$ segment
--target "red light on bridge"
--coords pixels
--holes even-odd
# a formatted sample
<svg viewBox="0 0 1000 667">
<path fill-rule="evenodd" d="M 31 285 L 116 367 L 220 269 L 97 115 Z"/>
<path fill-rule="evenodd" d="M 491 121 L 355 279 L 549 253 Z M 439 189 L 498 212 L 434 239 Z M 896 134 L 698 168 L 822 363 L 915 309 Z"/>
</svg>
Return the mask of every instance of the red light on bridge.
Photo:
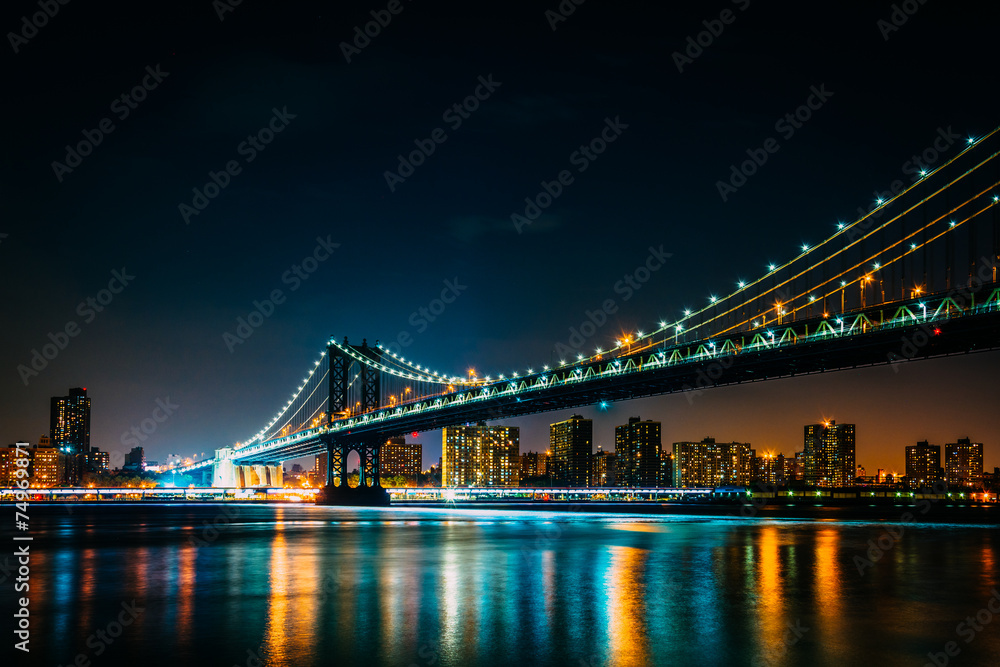
<svg viewBox="0 0 1000 667">
<path fill-rule="evenodd" d="M 415 431 L 411 433 L 411 435 L 413 438 L 417 438 L 418 436 L 418 432 Z"/>
<path fill-rule="evenodd" d="M 941 334 L 941 329 L 939 328 L 935 328 L 933 331 L 934 335 L 936 336 Z"/>
</svg>

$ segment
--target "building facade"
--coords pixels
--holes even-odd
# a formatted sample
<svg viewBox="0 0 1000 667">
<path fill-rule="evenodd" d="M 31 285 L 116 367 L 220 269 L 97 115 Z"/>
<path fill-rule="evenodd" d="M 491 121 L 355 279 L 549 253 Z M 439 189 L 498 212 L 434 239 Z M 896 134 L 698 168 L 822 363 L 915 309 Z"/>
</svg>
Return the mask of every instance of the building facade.
<svg viewBox="0 0 1000 667">
<path fill-rule="evenodd" d="M 545 452 L 536 452 L 533 451 L 520 454 L 520 476 L 522 480 L 530 478 L 545 477 L 548 473 L 548 454 Z"/>
<path fill-rule="evenodd" d="M 833 420 L 823 423 L 804 426 L 804 446 L 803 455 L 805 467 L 805 482 L 810 485 L 821 487 L 843 487 L 852 485 L 856 474 L 855 455 L 855 424 L 838 424 Z"/>
<path fill-rule="evenodd" d="M 949 486 L 961 486 L 978 487 L 982 482 L 984 467 L 982 443 L 972 443 L 969 438 L 961 438 L 955 443 L 945 445 L 945 472 L 946 480 Z"/>
<path fill-rule="evenodd" d="M 941 446 L 931 445 L 926 441 L 920 441 L 915 445 L 905 446 L 905 472 L 908 483 L 913 486 L 918 487 L 928 485 L 943 478 L 943 470 L 941 466 Z"/>
<path fill-rule="evenodd" d="M 90 434 L 91 400 L 87 395 L 87 388 L 71 388 L 68 396 L 50 398 L 50 434 L 51 444 L 62 452 L 77 454 L 87 454 L 90 450 Z"/>
<path fill-rule="evenodd" d="M 597 452 L 592 456 L 590 487 L 610 487 L 617 486 L 616 453 L 604 451 L 599 445 Z"/>
<path fill-rule="evenodd" d="M 776 454 L 768 452 L 754 457 L 754 470 L 752 476 L 752 480 L 761 482 L 772 485 L 781 485 L 785 484 L 786 458 L 781 454 Z"/>
<path fill-rule="evenodd" d="M 404 477 L 407 481 L 418 482 L 422 467 L 422 445 L 418 443 L 405 443 L 405 437 L 396 437 L 389 439 L 381 449 L 381 459 L 380 464 L 382 477 Z"/>
<path fill-rule="evenodd" d="M 572 487 L 587 487 L 590 480 L 590 467 L 593 444 L 593 423 L 591 419 L 585 419 L 579 415 L 573 415 L 569 419 L 550 425 L 550 458 L 549 463 L 552 467 L 551 473 L 558 481 Z"/>
<path fill-rule="evenodd" d="M 617 486 L 634 488 L 645 487 L 658 487 L 661 483 L 661 423 L 650 420 L 643 421 L 638 417 L 630 417 L 627 424 L 616 426 L 615 433 L 615 450 L 617 466 Z"/>
<path fill-rule="evenodd" d="M 487 426 L 484 422 L 477 425 L 448 426 L 442 430 L 442 487 L 493 486 L 514 487 L 519 485 L 519 427 Z"/>
<path fill-rule="evenodd" d="M 699 442 L 673 442 L 674 476 L 674 487 L 704 487 L 713 488 L 723 486 L 748 486 L 751 480 L 755 453 L 748 443 L 718 443 L 714 438 L 708 437 Z"/>
</svg>

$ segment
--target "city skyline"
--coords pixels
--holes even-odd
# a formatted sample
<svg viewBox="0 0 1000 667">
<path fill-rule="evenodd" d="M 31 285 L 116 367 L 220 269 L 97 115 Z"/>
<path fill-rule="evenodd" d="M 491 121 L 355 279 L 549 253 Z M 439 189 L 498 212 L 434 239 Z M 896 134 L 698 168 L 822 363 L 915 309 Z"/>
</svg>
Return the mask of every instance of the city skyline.
<svg viewBox="0 0 1000 667">
<path fill-rule="evenodd" d="M 610 452 L 615 452 L 615 428 L 629 422 L 633 407 L 671 398 L 687 402 L 686 393 L 624 401 L 604 405 L 541 413 L 518 418 L 490 421 L 493 426 L 514 426 L 521 429 L 521 452 L 548 450 L 549 427 L 555 415 L 565 414 L 564 420 L 577 413 L 585 414 L 595 425 L 591 451 L 597 452 L 599 447 Z M 961 429 L 948 435 L 947 426 L 940 425 L 933 431 L 942 437 L 924 436 L 918 426 L 909 432 L 921 434 L 911 441 L 896 441 L 873 435 L 867 435 L 863 424 L 856 454 L 857 465 L 870 470 L 882 469 L 902 475 L 906 465 L 905 447 L 924 441 L 941 447 L 943 457 L 944 445 L 966 437 L 983 444 L 984 469 L 989 470 L 1000 465 L 1000 451 L 998 444 Z M 692 427 L 671 427 L 671 421 L 650 418 L 663 423 L 662 442 L 666 448 L 674 442 L 696 441 L 709 436 L 720 442 L 731 441 L 746 442 L 759 453 L 783 454 L 786 458 L 803 449 L 800 430 L 804 424 L 827 421 L 841 421 L 830 413 L 823 413 L 819 418 L 796 425 L 785 422 L 771 425 L 770 433 L 781 433 L 780 438 L 754 439 L 741 434 L 741 426 L 721 428 L 718 421 L 702 435 L 690 432 Z M 423 445 L 421 469 L 426 470 L 443 455 L 441 430 L 419 432 L 417 444 Z M 122 461 L 127 461 L 133 442 L 129 441 L 128 446 L 105 448 L 95 444 L 107 456 L 109 452 Z M 148 458 L 167 463 L 169 455 L 184 450 L 178 445 L 167 445 L 168 454 L 151 453 L 147 445 L 142 447 Z M 876 452 L 872 452 L 865 442 L 877 439 L 886 444 Z M 544 433 L 539 432 L 537 426 L 522 427 L 523 422 L 544 423 Z M 22 442 L 36 443 L 37 438 L 16 438 L 7 443 Z M 309 460 L 312 456 L 289 460 L 286 467 Z M 83 388 L 83 395 L 88 403 L 88 427 L 91 398 Z M 800 436 L 798 443 L 789 439 L 791 433 L 797 431 Z M 205 451 L 204 457 L 199 453 L 198 459 L 211 458 L 215 451 Z M 710 391 L 724 392 L 735 387 L 719 387 Z M 704 400 L 710 393 L 697 394 L 697 400 Z M 52 396 L 51 400 L 54 407 L 56 399 L 69 397 Z M 180 459 L 191 458 L 187 455 L 179 455 Z M 50 433 L 40 434 L 47 438 Z M 875 434 L 881 430 L 876 426 Z"/>
<path fill-rule="evenodd" d="M 822 40 L 811 39 L 780 7 L 754 7 L 691 64 L 671 57 L 662 44 L 682 44 L 705 19 L 696 7 L 675 7 L 669 26 L 605 24 L 606 10 L 577 11 L 563 25 L 533 24 L 516 8 L 498 8 L 487 34 L 448 31 L 455 18 L 440 6 L 403 15 L 392 39 L 377 39 L 359 54 L 302 50 L 296 18 L 244 7 L 218 23 L 211 11 L 202 24 L 170 11 L 140 31 L 116 34 L 96 44 L 82 36 L 108 25 L 107 9 L 88 14 L 75 34 L 55 21 L 40 34 L 81 55 L 86 77 L 65 69 L 60 50 L 24 46 L 11 82 L 45 112 L 30 116 L 11 143 L 13 207 L 0 244 L 0 271 L 16 288 L 1 308 L 7 321 L 0 395 L 6 411 L 1 439 L 34 439 L 45 430 L 47 398 L 86 385 L 98 404 L 92 439 L 102 450 L 128 452 L 124 441 L 163 404 L 175 408 L 139 441 L 153 459 L 211 451 L 247 439 L 301 381 L 301 372 L 331 335 L 378 341 L 445 373 L 499 373 L 556 363 L 566 350 L 591 350 L 700 306 L 789 259 L 920 177 L 921 165 L 936 169 L 997 126 L 974 38 L 942 54 L 915 47 L 939 29 L 985 30 L 961 15 L 930 7 L 886 40 L 878 7 L 858 8 L 831 16 Z M 797 426 L 831 417 L 859 424 L 859 459 L 869 467 L 903 467 L 895 444 L 969 436 L 985 442 L 987 465 L 997 463 L 1000 421 L 988 408 L 950 415 L 943 404 L 987 405 L 1000 353 L 982 354 L 717 389 L 611 407 L 659 419 L 668 438 L 746 440 L 782 451 L 795 447 Z M 339 45 L 359 17 L 345 8 L 321 8 L 312 29 Z M 69 172 L 53 168 L 108 115 L 115 128 Z M 430 36 L 464 44 L 464 62 L 440 71 L 436 57 L 423 52 Z M 566 168 L 573 178 L 530 224 L 517 224 L 529 205 Z M 732 193 L 735 170 L 770 137 L 781 146 Z M 448 137 L 410 174 L 402 163 L 439 126 Z M 786 48 L 800 54 L 778 79 L 751 75 L 785 61 Z M 900 52 L 908 56 L 892 77 L 871 76 L 871 63 L 891 64 Z M 388 121 L 401 98 L 425 100 L 416 112 Z M 125 90 L 143 100 L 111 110 L 107 102 Z M 267 44 L 239 38 L 255 27 L 275 33 Z M 601 153 L 578 151 L 603 133 L 611 140 Z M 428 432 L 424 465 L 434 460 L 439 432 Z M 507 35 L 530 35 L 523 50 L 509 51 Z M 717 61 L 750 50 L 736 68 L 720 68 Z M 596 424 L 595 442 L 609 446 L 608 427 Z M 844 34 L 860 36 L 850 53 L 839 48 Z M 580 67 L 568 76 L 557 64 L 568 57 Z M 178 47 L 177 36 L 195 26 L 198 34 Z M 536 421 L 520 420 L 530 445 Z M 369 102 L 345 110 L 343 96 Z M 220 193 L 194 202 L 207 187 Z M 758 40 L 774 30 L 774 44 Z"/>
</svg>

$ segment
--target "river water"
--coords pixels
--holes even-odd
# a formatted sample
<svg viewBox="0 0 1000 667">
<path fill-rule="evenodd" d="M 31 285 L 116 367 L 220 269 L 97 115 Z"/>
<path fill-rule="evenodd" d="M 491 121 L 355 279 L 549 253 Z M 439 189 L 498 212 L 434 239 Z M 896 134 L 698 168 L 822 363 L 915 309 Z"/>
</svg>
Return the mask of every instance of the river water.
<svg viewBox="0 0 1000 667">
<path fill-rule="evenodd" d="M 977 665 L 1000 664 L 1000 612 L 1000 594 L 1000 543 L 996 526 L 712 517 L 389 508 L 355 509 L 293 505 L 111 505 L 31 506 L 30 654 L 17 654 L 16 664 L 72 665 L 360 665 L 409 667 L 499 665 L 916 665 L 930 664 Z M 13 630 L 12 573 L 2 587 L 3 615 Z"/>
</svg>

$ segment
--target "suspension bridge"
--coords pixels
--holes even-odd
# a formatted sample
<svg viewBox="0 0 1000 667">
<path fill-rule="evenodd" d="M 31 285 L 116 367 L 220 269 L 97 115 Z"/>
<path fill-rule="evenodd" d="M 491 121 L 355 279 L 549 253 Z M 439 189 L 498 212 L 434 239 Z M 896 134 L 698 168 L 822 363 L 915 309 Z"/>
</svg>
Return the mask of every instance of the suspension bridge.
<svg viewBox="0 0 1000 667">
<path fill-rule="evenodd" d="M 283 461 L 326 452 L 328 488 L 347 490 L 347 457 L 353 450 L 360 456 L 359 487 L 379 487 L 381 445 L 390 437 L 465 423 L 510 418 L 535 413 L 719 386 L 988 350 L 1000 348 L 1000 285 L 997 281 L 1000 241 L 1000 127 L 982 138 L 970 138 L 962 152 L 935 169 L 925 168 L 915 182 L 891 198 L 877 200 L 868 213 L 851 222 L 838 222 L 835 231 L 821 243 L 801 246 L 799 254 L 781 264 L 769 264 L 758 278 L 734 281 L 728 295 L 708 295 L 702 308 L 684 310 L 675 320 L 658 322 L 647 331 L 636 331 L 568 359 L 515 372 L 483 376 L 441 373 L 375 344 L 331 338 L 289 400 L 254 436 L 216 452 L 216 458 L 184 467 L 183 472 L 214 467 L 214 485 L 233 486 L 232 470 L 251 465 L 266 476 Z"/>
</svg>

